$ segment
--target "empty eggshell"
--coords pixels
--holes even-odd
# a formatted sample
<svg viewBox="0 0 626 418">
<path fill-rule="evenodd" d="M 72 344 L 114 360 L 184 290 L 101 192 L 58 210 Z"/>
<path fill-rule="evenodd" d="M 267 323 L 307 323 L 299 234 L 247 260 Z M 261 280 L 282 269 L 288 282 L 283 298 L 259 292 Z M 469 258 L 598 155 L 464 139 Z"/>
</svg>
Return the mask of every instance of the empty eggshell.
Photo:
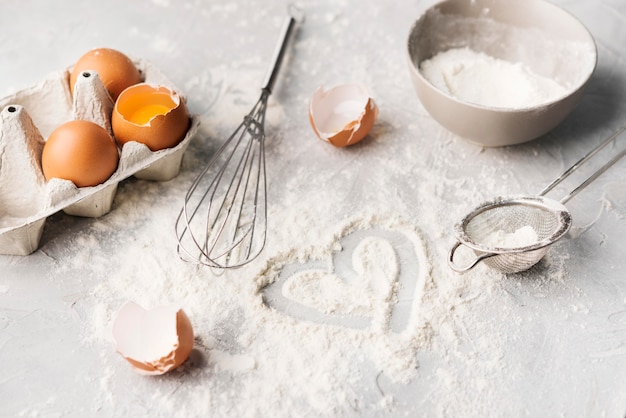
<svg viewBox="0 0 626 418">
<path fill-rule="evenodd" d="M 192 350 L 194 342 L 194 335 L 191 322 L 183 310 L 175 306 L 165 306 L 147 310 L 133 302 L 127 302 L 119 311 L 114 321 L 113 328 L 113 337 L 117 351 L 129 362 L 138 373 L 146 375 L 161 375 L 180 366 L 188 357 Z"/>
<path fill-rule="evenodd" d="M 125 89 L 120 95 L 114 106 L 112 117 L 112 126 L 113 132 L 120 146 L 131 141 L 143 143 L 152 151 L 156 151 L 177 145 L 185 136 L 189 127 L 190 120 L 184 100 L 175 92 L 166 87 L 144 83 L 140 83 Z"/>
<path fill-rule="evenodd" d="M 378 108 L 375 102 L 370 96 L 365 86 L 355 83 L 339 85 L 328 90 L 319 87 L 314 93 L 310 101 L 309 110 L 309 118 L 313 129 L 319 138 L 338 147 L 343 147 L 354 144 L 365 138 L 373 126 L 378 114 Z"/>
</svg>

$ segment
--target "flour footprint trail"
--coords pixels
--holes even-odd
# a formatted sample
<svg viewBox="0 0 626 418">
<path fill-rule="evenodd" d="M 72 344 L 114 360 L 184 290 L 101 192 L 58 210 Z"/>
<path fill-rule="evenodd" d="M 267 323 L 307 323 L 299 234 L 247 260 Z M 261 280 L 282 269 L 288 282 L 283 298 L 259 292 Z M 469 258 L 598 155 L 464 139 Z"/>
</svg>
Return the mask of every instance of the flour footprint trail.
<svg viewBox="0 0 626 418">
<path fill-rule="evenodd" d="M 401 333 L 407 330 L 412 320 L 416 321 L 426 276 L 429 270 L 423 246 L 418 236 L 411 231 L 397 230 L 379 227 L 349 231 L 332 244 L 332 255 L 325 260 L 313 259 L 302 263 L 285 260 L 282 266 L 261 290 L 265 305 L 296 319 L 323 324 L 371 331 Z"/>
</svg>

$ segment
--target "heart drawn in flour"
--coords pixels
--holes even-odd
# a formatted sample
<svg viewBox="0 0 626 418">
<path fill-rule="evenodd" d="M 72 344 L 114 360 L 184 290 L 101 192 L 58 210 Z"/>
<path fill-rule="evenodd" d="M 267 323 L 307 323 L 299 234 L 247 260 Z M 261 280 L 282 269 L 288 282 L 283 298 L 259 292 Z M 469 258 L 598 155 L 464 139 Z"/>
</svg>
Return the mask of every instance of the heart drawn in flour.
<svg viewBox="0 0 626 418">
<path fill-rule="evenodd" d="M 273 267 L 264 272 L 264 284 L 261 289 L 265 305 L 293 318 L 300 320 L 359 329 L 383 329 L 398 333 L 408 329 L 417 316 L 426 278 L 430 271 L 426 254 L 421 238 L 415 231 L 407 227 L 399 228 L 374 226 L 370 228 L 349 230 L 329 245 L 326 259 L 312 257 L 302 263 L 291 258 L 278 256 L 273 259 Z"/>
</svg>

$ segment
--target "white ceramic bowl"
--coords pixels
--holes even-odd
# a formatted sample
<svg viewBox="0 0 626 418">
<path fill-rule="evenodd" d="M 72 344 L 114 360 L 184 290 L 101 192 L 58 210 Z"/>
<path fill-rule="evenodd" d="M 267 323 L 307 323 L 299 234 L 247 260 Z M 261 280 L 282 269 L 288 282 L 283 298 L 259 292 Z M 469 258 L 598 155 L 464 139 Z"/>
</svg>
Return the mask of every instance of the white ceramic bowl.
<svg viewBox="0 0 626 418">
<path fill-rule="evenodd" d="M 484 146 L 503 146 L 521 143 L 540 137 L 562 122 L 578 103 L 596 67 L 597 51 L 593 37 L 581 22 L 566 11 L 544 0 L 445 0 L 428 9 L 411 27 L 408 39 L 408 55 L 411 78 L 419 98 L 427 111 L 443 126 L 459 136 Z M 463 101 L 438 88 L 426 79 L 420 70 L 420 63 L 448 49 L 466 47 L 495 58 L 525 65 L 534 73 L 554 80 L 566 89 L 566 93 L 550 101 L 523 108 L 492 107 Z"/>
</svg>

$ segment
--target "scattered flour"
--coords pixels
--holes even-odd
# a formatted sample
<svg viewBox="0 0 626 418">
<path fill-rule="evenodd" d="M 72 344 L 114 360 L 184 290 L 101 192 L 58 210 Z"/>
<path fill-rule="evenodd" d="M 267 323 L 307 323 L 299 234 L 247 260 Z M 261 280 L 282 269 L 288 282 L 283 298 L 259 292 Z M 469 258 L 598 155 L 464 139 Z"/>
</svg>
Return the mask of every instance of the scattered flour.
<svg viewBox="0 0 626 418">
<path fill-rule="evenodd" d="M 121 182 L 112 211 L 75 236 L 65 234 L 62 245 L 67 255 L 55 255 L 49 245 L 42 250 L 63 260 L 55 275 L 85 270 L 98 282 L 78 307 L 85 311 L 84 348 L 99 351 L 101 362 L 100 395 L 92 401 L 99 411 L 114 411 L 117 404 L 125 405 L 127 415 L 186 416 L 379 416 L 439 411 L 441 415 L 484 415 L 510 407 L 514 402 L 506 396 L 521 373 L 521 363 L 505 349 L 514 342 L 524 321 L 503 284 L 503 276 L 485 269 L 460 277 L 435 259 L 444 259 L 451 238 L 450 219 L 460 218 L 467 206 L 453 204 L 479 198 L 483 185 L 459 173 L 464 182 L 460 189 L 447 153 L 436 153 L 429 164 L 395 164 L 397 156 L 388 161 L 389 144 L 373 140 L 346 152 L 339 152 L 312 138 L 283 138 L 273 123 L 282 123 L 285 129 L 303 133 L 303 126 L 294 128 L 281 105 L 275 104 L 277 117 L 268 119 L 268 241 L 260 259 L 238 270 L 216 271 L 182 262 L 176 254 L 173 224 L 185 193 L 197 170 L 207 162 L 217 139 L 229 133 L 255 98 L 256 79 L 251 77 L 236 91 L 220 84 L 224 78 L 213 77 L 201 91 L 229 92 L 203 118 L 204 136 L 191 143 L 180 176 L 167 183 L 137 181 Z M 173 303 L 182 307 L 191 319 L 196 337 L 194 350 L 188 362 L 161 379 L 147 379 L 135 374 L 114 350 L 109 331 L 116 311 L 129 299 L 146 308 Z M 406 159 L 419 161 L 409 140 L 397 143 Z M 397 189 L 388 186 L 389 179 L 411 182 Z M 309 154 L 312 166 L 300 165 L 300 153 Z M 478 402 L 473 394 L 477 386 L 484 396 Z M 562 273 L 562 266 L 555 262 L 553 269 Z M 498 306 L 497 318 L 489 309 Z"/>
<path fill-rule="evenodd" d="M 503 108 L 527 108 L 547 103 L 561 97 L 568 91 L 554 80 L 536 74 L 527 66 L 520 62 L 514 63 L 492 57 L 466 47 L 450 49 L 439 53 L 420 64 L 420 70 L 426 79 L 443 91 L 461 100 L 485 106 Z"/>
<path fill-rule="evenodd" d="M 334 273 L 317 270 L 305 270 L 292 275 L 284 282 L 283 291 L 284 296 L 304 305 L 310 306 L 326 313 L 357 314 L 364 315 L 370 313 L 378 303 L 387 304 L 393 302 L 394 291 L 398 276 L 398 263 L 395 251 L 389 242 L 380 238 L 370 236 L 363 239 L 354 250 L 352 256 L 353 271 L 358 275 L 354 280 L 347 281 Z"/>
<path fill-rule="evenodd" d="M 99 360 L 86 383 L 98 389 L 87 412 L 109 415 L 186 417 L 191 416 L 485 416 L 525 410 L 527 400 L 514 397 L 517 382 L 524 378 L 524 358 L 508 349 L 522 340 L 524 327 L 534 326 L 537 318 L 522 308 L 529 298 L 525 280 L 506 281 L 503 276 L 483 268 L 459 277 L 442 262 L 452 240 L 451 221 L 464 215 L 469 200 L 482 199 L 481 191 L 492 193 L 496 177 L 508 162 L 462 145 L 450 146 L 452 139 L 444 133 L 427 147 L 412 140 L 430 120 L 423 115 L 405 132 L 391 126 L 406 126 L 406 112 L 389 111 L 363 143 L 349 150 L 335 150 L 314 139 L 307 120 L 295 115 L 309 97 L 283 94 L 268 115 L 267 165 L 269 206 L 267 246 L 258 260 L 241 269 L 220 272 L 182 262 L 176 255 L 173 224 L 188 186 L 224 136 L 229 135 L 258 95 L 258 83 L 264 72 L 252 58 L 242 68 L 220 67 L 212 75 L 191 80 L 190 100 L 203 115 L 202 135 L 189 145 L 180 176 L 166 183 L 131 180 L 121 183 L 111 213 L 99 219 L 77 221 L 62 215 L 60 225 L 51 222 L 42 252 L 57 261 L 52 272 L 62 288 L 64 275 L 84 275 L 89 293 L 72 305 L 84 323 L 83 350 L 97 351 Z M 147 308 L 173 303 L 181 306 L 190 318 L 196 335 L 194 353 L 178 370 L 153 380 L 135 374 L 114 350 L 109 331 L 116 311 L 129 299 Z M 546 261 L 549 275 L 531 283 L 536 294 L 563 285 L 563 261 L 555 258 Z M 299 54 L 318 54 L 323 45 L 313 36 L 298 48 Z M 470 179 L 464 170 L 472 163 L 480 164 L 481 175 Z M 403 100 L 415 100 L 413 93 L 402 87 Z M 376 73 L 378 66 L 360 66 Z M 28 407 L 32 416 L 41 411 Z M 337 42 L 350 42 L 337 35 Z M 204 99 L 219 96 L 214 103 Z M 334 68 L 323 68 L 331 76 Z"/>
<path fill-rule="evenodd" d="M 284 296 L 301 304 L 313 307 L 325 313 L 354 314 L 362 314 L 368 312 L 371 307 L 370 294 L 366 292 L 364 288 L 354 288 L 347 285 L 338 277 L 334 274 L 328 273 L 322 273 L 315 271 L 305 271 L 298 274 L 294 274 L 284 283 L 283 290 Z"/>
</svg>

